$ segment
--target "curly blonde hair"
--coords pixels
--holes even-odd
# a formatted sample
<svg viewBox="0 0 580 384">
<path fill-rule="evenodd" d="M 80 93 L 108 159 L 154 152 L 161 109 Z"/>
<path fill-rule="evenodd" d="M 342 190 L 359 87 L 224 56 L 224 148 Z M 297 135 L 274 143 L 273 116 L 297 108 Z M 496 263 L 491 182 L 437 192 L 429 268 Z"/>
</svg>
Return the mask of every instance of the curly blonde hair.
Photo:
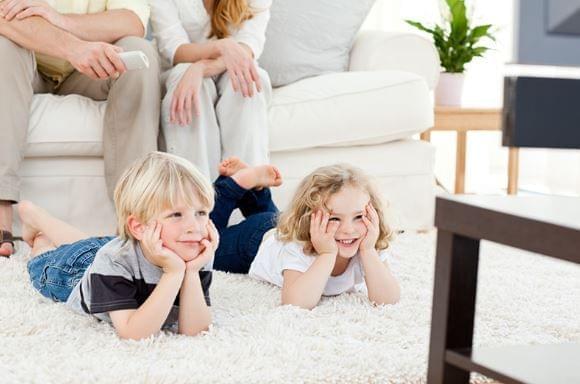
<svg viewBox="0 0 580 384">
<path fill-rule="evenodd" d="M 337 164 L 318 168 L 302 180 L 290 204 L 289 208 L 280 215 L 277 227 L 279 239 L 284 242 L 297 241 L 304 243 L 303 249 L 306 254 L 311 254 L 315 253 L 310 237 L 310 223 L 311 213 L 318 209 L 328 210 L 326 205 L 330 197 L 338 192 L 344 187 L 349 186 L 355 187 L 367 192 L 370 198 L 370 202 L 377 212 L 379 217 L 379 236 L 375 245 L 376 250 L 388 249 L 392 233 L 385 221 L 383 205 L 376 189 L 369 178 L 362 170 L 347 164 Z"/>
<path fill-rule="evenodd" d="M 211 13 L 211 30 L 208 38 L 216 37 L 218 39 L 230 37 L 232 29 L 238 29 L 245 21 L 250 19 L 254 16 L 254 12 L 249 5 L 247 0 L 214 0 L 213 7 Z"/>
</svg>

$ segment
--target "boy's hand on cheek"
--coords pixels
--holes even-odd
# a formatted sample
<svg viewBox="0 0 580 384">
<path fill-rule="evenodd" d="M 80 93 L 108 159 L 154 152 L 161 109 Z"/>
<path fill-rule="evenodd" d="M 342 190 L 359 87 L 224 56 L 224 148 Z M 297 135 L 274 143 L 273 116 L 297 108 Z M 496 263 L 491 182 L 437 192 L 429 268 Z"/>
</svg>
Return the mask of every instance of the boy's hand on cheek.
<svg viewBox="0 0 580 384">
<path fill-rule="evenodd" d="M 214 225 L 210 220 L 207 226 L 208 238 L 201 241 L 203 248 L 200 254 L 194 259 L 186 263 L 186 269 L 188 272 L 192 271 L 197 272 L 200 270 L 214 258 L 215 252 L 218 246 L 219 240 L 219 236 L 217 230 Z"/>
<path fill-rule="evenodd" d="M 141 244 L 144 254 L 144 255 L 151 263 L 163 269 L 165 273 L 183 272 L 185 268 L 185 262 L 176 254 L 168 248 L 164 247 L 160 236 L 161 236 L 162 225 L 156 222 L 147 225 L 142 237 Z"/>
</svg>

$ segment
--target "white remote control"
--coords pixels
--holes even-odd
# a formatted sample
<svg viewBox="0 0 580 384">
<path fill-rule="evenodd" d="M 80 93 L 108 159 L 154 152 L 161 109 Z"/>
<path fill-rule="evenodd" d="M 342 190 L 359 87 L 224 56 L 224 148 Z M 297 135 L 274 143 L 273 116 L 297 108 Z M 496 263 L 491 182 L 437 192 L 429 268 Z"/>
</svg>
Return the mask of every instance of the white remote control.
<svg viewBox="0 0 580 384">
<path fill-rule="evenodd" d="M 124 52 L 119 53 L 119 57 L 124 63 L 127 70 L 135 70 L 144 69 L 149 67 L 149 61 L 146 55 L 141 51 L 130 51 Z"/>
</svg>

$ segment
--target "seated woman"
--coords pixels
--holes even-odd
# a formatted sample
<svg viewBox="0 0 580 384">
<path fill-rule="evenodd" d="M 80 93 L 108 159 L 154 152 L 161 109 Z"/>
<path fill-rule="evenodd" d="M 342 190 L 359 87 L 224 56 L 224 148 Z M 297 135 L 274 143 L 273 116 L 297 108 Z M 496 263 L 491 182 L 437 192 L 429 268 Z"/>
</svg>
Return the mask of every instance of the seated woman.
<svg viewBox="0 0 580 384">
<path fill-rule="evenodd" d="M 162 76 L 165 86 L 162 104 L 162 144 L 168 152 L 184 157 L 196 165 L 198 169 L 212 180 L 217 177 L 216 169 L 222 158 L 236 156 L 251 165 L 268 163 L 268 141 L 267 110 L 271 92 L 271 86 L 267 73 L 256 65 L 256 61 L 262 51 L 265 41 L 265 32 L 269 17 L 270 0 L 150 0 L 153 33 L 166 70 Z"/>
</svg>

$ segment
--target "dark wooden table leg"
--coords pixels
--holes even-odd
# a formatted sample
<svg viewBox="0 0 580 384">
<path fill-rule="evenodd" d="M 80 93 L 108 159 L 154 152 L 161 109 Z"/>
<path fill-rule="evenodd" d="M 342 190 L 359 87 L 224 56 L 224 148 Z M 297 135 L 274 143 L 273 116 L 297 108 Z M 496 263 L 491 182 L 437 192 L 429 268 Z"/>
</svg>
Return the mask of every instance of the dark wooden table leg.
<svg viewBox="0 0 580 384">
<path fill-rule="evenodd" d="M 445 363 L 445 353 L 447 349 L 468 348 L 472 346 L 477 280 L 479 249 L 479 240 L 456 235 L 450 232 L 438 230 L 434 283 L 434 289 L 428 372 L 426 381 L 430 384 L 468 384 L 470 373 Z"/>
</svg>

